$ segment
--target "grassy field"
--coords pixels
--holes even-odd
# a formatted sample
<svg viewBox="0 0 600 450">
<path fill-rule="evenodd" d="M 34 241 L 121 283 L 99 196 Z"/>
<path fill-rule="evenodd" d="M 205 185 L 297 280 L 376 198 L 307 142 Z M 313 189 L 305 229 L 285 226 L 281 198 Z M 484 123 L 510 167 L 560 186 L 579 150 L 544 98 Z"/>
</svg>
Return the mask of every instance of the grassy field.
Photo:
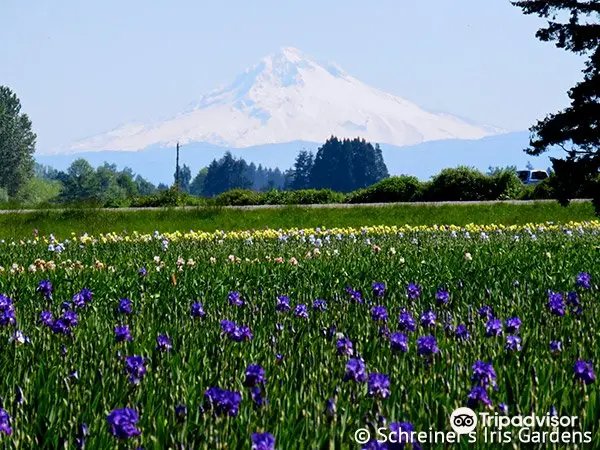
<svg viewBox="0 0 600 450">
<path fill-rule="evenodd" d="M 84 236 L 55 245 L 42 239 L 2 245 L 0 265 L 0 448 L 84 448 L 205 449 L 250 449 L 254 433 L 270 433 L 276 442 L 254 449 L 409 449 L 403 445 L 359 445 L 355 432 L 365 428 L 372 438 L 399 430 L 450 432 L 449 413 L 467 404 L 476 411 L 503 415 L 578 416 L 575 428 L 561 427 L 560 432 L 579 433 L 577 448 L 600 448 L 600 396 L 594 372 L 600 359 L 600 305 L 598 301 L 600 269 L 600 222 L 580 226 L 538 225 L 511 228 L 488 226 L 413 231 L 391 227 L 246 233 L 205 233 L 111 236 L 101 239 Z M 475 430 L 476 444 L 462 436 L 460 445 L 422 442 L 423 448 L 556 448 L 546 439 L 520 435 L 518 426 L 506 428 L 513 440 L 488 442 L 482 425 Z M 248 216 L 262 220 L 274 213 L 285 224 L 292 220 L 279 211 L 251 213 L 228 213 L 230 227 L 249 228 Z M 381 209 L 336 211 L 339 220 L 386 221 Z M 429 211 L 437 215 L 427 221 L 469 221 L 469 217 L 449 214 L 445 220 L 438 210 L 416 208 L 422 222 Z M 531 220 L 531 216 L 513 210 L 504 219 Z M 393 210 L 402 222 L 408 221 L 407 209 Z M 315 221 L 323 211 L 293 210 L 299 214 L 311 214 Z M 170 224 L 169 228 L 180 227 L 197 213 L 184 213 L 186 221 Z M 165 227 L 167 215 L 159 222 L 145 228 Z M 543 425 L 535 431 L 547 433 L 553 429 Z M 542 217 L 565 220 L 575 216 Z M 502 208 L 491 211 L 497 220 Z M 253 439 L 269 441 L 264 434 Z"/>
<path fill-rule="evenodd" d="M 271 228 L 311 227 L 322 226 L 335 227 L 381 225 L 420 225 L 449 224 L 462 225 L 470 223 L 480 224 L 489 223 L 514 224 L 539 223 L 550 221 L 560 222 L 592 220 L 595 216 L 591 203 L 573 203 L 566 208 L 554 203 L 520 204 L 448 205 L 435 206 L 413 205 L 319 209 L 301 207 L 289 207 L 278 209 L 238 210 L 215 208 L 178 210 L 161 210 L 132 211 L 77 209 L 62 211 L 38 211 L 23 213 L 10 213 L 0 214 L 0 238 L 29 236 L 35 228 L 43 235 L 53 233 L 59 236 L 68 235 L 72 232 L 96 234 L 100 233 L 128 231 L 150 232 L 157 230 L 165 232 L 195 230 L 211 231 L 222 230 L 258 229 L 267 226 Z"/>
</svg>

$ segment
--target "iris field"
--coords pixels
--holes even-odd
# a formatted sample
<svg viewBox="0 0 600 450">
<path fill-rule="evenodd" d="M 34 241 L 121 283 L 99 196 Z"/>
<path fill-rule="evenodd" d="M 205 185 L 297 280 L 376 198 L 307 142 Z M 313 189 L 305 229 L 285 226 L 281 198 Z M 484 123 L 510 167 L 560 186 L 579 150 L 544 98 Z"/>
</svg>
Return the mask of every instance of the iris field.
<svg viewBox="0 0 600 450">
<path fill-rule="evenodd" d="M 579 431 L 592 432 L 593 440 L 577 448 L 600 448 L 600 400 L 595 372 L 600 358 L 600 221 L 562 224 L 492 225 L 289 229 L 236 232 L 195 232 L 51 236 L 29 236 L 0 243 L 0 448 L 21 448 L 268 449 L 443 448 L 418 442 L 357 444 L 353 436 L 358 428 L 410 431 L 450 430 L 449 415 L 460 406 L 512 416 L 522 414 L 579 416 Z M 466 440 L 446 448 L 500 448 L 499 444 L 469 444 Z M 553 444 L 539 443 L 528 447 L 551 448 Z M 519 448 L 514 440 L 505 448 Z"/>
</svg>

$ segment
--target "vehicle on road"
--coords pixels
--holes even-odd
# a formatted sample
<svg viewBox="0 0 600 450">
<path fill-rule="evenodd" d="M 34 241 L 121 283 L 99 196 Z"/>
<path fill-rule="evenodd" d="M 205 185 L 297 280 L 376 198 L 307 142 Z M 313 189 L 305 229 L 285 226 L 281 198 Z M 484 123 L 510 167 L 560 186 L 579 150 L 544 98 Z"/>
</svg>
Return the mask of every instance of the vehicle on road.
<svg viewBox="0 0 600 450">
<path fill-rule="evenodd" d="M 539 170 L 535 169 L 531 170 L 527 169 L 528 170 L 519 170 L 517 173 L 520 179 L 524 184 L 529 185 L 538 183 L 545 179 L 549 177 L 548 173 L 544 170 Z"/>
</svg>

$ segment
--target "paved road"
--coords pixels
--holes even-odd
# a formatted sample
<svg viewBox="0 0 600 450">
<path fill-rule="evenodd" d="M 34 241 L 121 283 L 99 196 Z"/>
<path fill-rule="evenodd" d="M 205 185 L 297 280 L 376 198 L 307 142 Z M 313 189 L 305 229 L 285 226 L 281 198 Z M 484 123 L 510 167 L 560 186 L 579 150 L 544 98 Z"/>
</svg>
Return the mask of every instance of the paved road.
<svg viewBox="0 0 600 450">
<path fill-rule="evenodd" d="M 496 200 L 494 201 L 471 201 L 453 202 L 449 201 L 437 202 L 407 202 L 385 203 L 345 204 L 322 204 L 300 205 L 261 205 L 239 206 L 226 206 L 221 208 L 226 209 L 243 210 L 278 209 L 294 207 L 295 208 L 345 208 L 370 207 L 418 206 L 419 205 L 431 206 L 458 205 L 462 206 L 467 205 L 518 204 L 539 204 L 556 202 L 553 200 Z M 185 210 L 214 209 L 215 207 L 184 206 L 171 208 L 153 207 L 105 208 L 101 210 L 118 212 L 127 211 L 156 211 L 170 209 Z M 21 214 L 52 211 L 56 212 L 69 211 L 70 209 L 66 208 L 62 209 L 20 209 L 4 210 L 0 209 L 0 214 Z M 577 203 L 591 201 L 588 199 L 573 199 L 572 202 Z"/>
</svg>

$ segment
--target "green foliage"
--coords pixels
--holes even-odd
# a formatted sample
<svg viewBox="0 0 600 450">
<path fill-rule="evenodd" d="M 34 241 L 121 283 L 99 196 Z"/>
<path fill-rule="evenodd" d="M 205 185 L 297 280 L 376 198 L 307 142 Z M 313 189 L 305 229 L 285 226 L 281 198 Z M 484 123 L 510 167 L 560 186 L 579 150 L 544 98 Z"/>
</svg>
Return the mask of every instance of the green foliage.
<svg viewBox="0 0 600 450">
<path fill-rule="evenodd" d="M 442 170 L 441 173 L 433 177 L 431 184 L 425 195 L 426 199 L 430 201 L 473 201 L 490 200 L 492 188 L 492 180 L 476 169 L 461 166 L 456 168 L 450 168 Z"/>
<path fill-rule="evenodd" d="M 32 130 L 32 123 L 26 114 L 21 113 L 21 105 L 17 96 L 7 86 L 0 86 L 0 188 L 6 189 L 10 197 L 14 196 L 33 175 L 34 165 L 33 155 L 35 151 L 36 135 Z"/>
<path fill-rule="evenodd" d="M 311 171 L 310 182 L 310 187 L 321 189 L 326 188 L 345 193 L 369 186 L 389 176 L 387 168 L 384 162 L 381 150 L 378 144 L 374 147 L 363 139 L 357 139 L 351 140 L 347 139 L 341 140 L 332 136 L 325 144 L 318 149 Z"/>
<path fill-rule="evenodd" d="M 8 193 L 6 189 L 1 187 L 0 188 L 0 204 L 8 203 L 9 199 Z"/>
<path fill-rule="evenodd" d="M 260 203 L 260 194 L 255 191 L 250 190 L 246 189 L 235 189 L 222 193 L 215 198 L 216 205 L 223 206 L 239 206 L 256 205 Z"/>
<path fill-rule="evenodd" d="M 175 186 L 173 186 L 164 190 L 160 190 L 149 196 L 135 197 L 137 198 L 132 199 L 130 207 L 170 207 L 183 206 L 193 204 L 199 204 L 199 200 L 192 200 L 192 197 L 184 193 Z"/>
<path fill-rule="evenodd" d="M 491 185 L 490 198 L 501 200 L 518 199 L 521 194 L 524 187 L 518 176 L 515 168 L 494 168 L 488 176 L 491 178 Z"/>
<path fill-rule="evenodd" d="M 364 203 L 407 202 L 419 201 L 421 199 L 423 190 L 422 185 L 416 177 L 403 175 L 405 176 L 394 176 L 383 180 L 367 188 L 358 190 L 347 195 L 346 203 Z"/>
<path fill-rule="evenodd" d="M 32 178 L 26 182 L 26 183 L 11 200 L 22 206 L 30 206 L 44 204 L 56 199 L 59 195 L 61 190 L 61 185 L 58 181 L 54 181 L 38 178 Z"/>
<path fill-rule="evenodd" d="M 553 179 L 550 177 L 542 181 L 533 185 L 525 186 L 522 190 L 519 199 L 526 200 L 539 200 L 554 199 L 555 197 L 554 190 L 552 185 Z"/>
<path fill-rule="evenodd" d="M 289 191 L 284 191 L 272 190 L 261 195 L 260 198 L 260 204 L 273 205 L 299 205 L 322 204 L 330 204 L 341 203 L 344 198 L 343 194 L 327 189 L 303 189 L 305 190 Z"/>
</svg>

